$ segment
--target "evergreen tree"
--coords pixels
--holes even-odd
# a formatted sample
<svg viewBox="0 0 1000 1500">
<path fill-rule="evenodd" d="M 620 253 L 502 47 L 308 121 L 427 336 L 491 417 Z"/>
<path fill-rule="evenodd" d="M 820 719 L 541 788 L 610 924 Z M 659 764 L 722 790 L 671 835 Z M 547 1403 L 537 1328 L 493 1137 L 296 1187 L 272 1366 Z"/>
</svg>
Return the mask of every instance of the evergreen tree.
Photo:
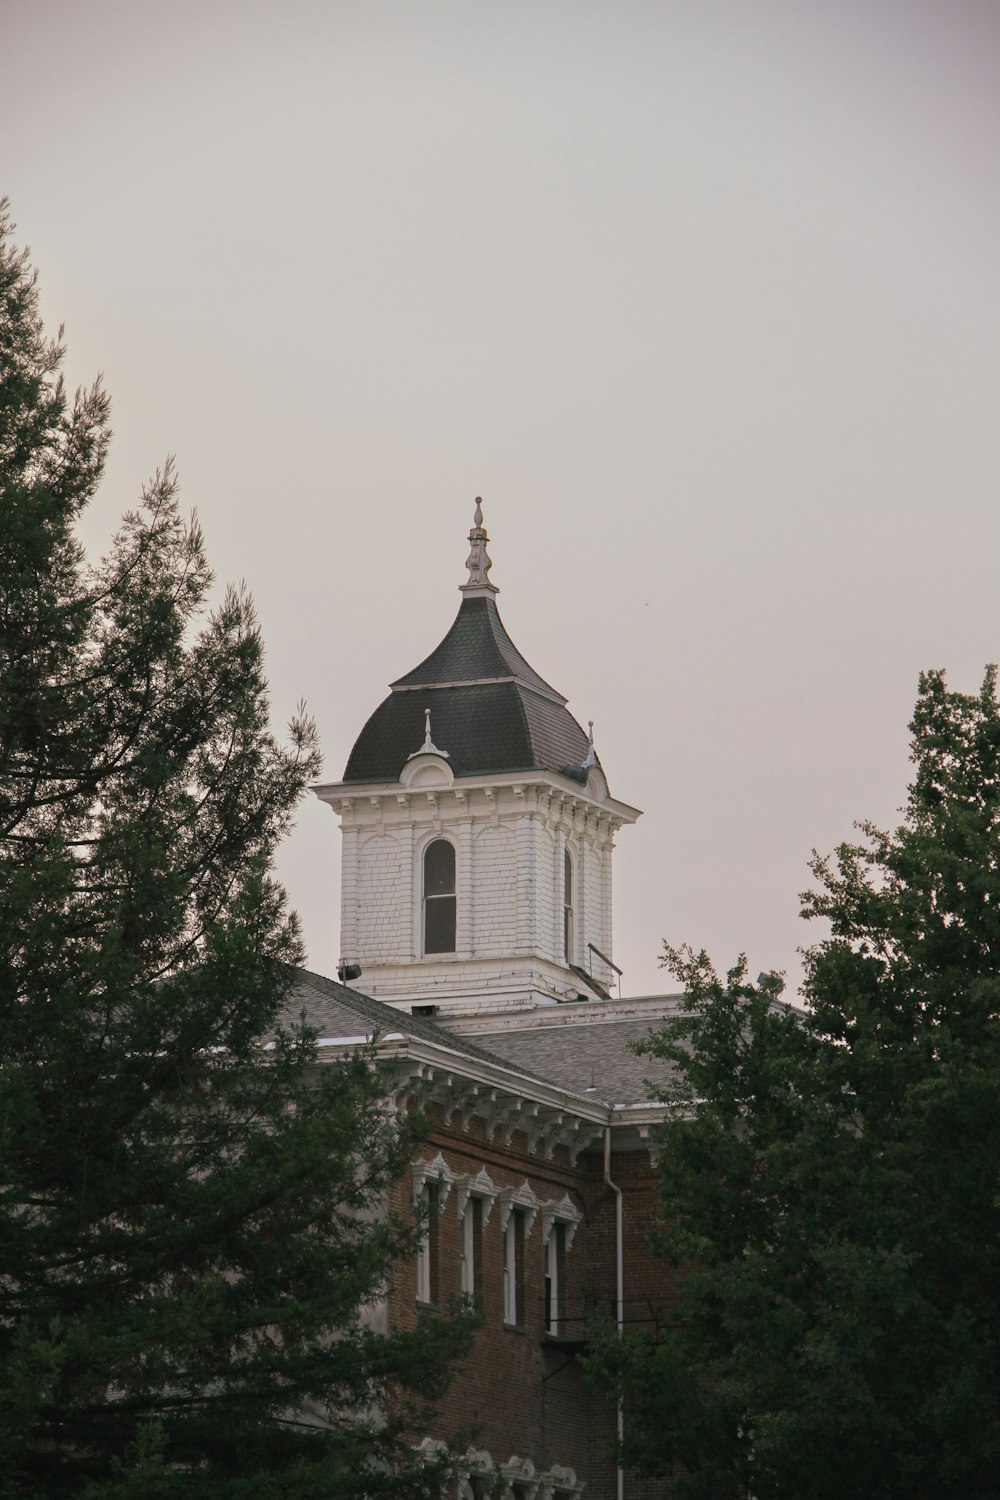
<svg viewBox="0 0 1000 1500">
<path fill-rule="evenodd" d="M 69 400 L 58 375 L 62 349 L 41 327 L 34 274 L 12 244 L 6 211 L 0 218 L 0 1316 L 0 1494 L 23 1497 L 278 1497 L 435 1494 L 437 1481 L 409 1447 L 466 1334 L 462 1321 L 437 1320 L 410 1334 L 380 1335 L 366 1314 L 383 1290 L 395 1257 L 412 1252 L 414 1231 L 383 1212 L 386 1191 L 406 1163 L 412 1142 L 392 1119 L 369 1057 L 320 1067 L 309 1030 L 281 1018 L 300 952 L 299 933 L 271 870 L 273 851 L 318 760 L 314 727 L 300 714 L 285 748 L 270 735 L 260 639 L 250 599 L 232 589 L 209 614 L 210 575 L 198 526 L 181 521 L 172 470 L 157 474 L 100 567 L 88 568 L 73 528 L 98 483 L 108 443 L 108 402 L 99 385 Z"/>
<path fill-rule="evenodd" d="M 749 983 L 743 962 L 720 980 L 703 954 L 667 949 L 666 963 L 684 984 L 691 1009 L 648 1048 L 674 1063 L 676 1082 L 659 1142 L 663 1224 L 659 1248 L 678 1269 L 676 1308 L 661 1335 L 607 1340 L 594 1362 L 625 1400 L 628 1457 L 647 1473 L 672 1476 L 675 1496 L 776 1500 L 985 1500 L 998 1494 L 1000 1466 L 1000 716 L 993 669 L 977 697 L 950 691 L 941 672 L 923 677 L 912 727 L 915 773 L 901 826 L 892 834 L 861 824 L 862 839 L 812 862 L 818 888 L 804 897 L 804 915 L 828 920 L 831 934 L 806 953 L 804 1014 L 778 1002 L 773 976 Z"/>
</svg>

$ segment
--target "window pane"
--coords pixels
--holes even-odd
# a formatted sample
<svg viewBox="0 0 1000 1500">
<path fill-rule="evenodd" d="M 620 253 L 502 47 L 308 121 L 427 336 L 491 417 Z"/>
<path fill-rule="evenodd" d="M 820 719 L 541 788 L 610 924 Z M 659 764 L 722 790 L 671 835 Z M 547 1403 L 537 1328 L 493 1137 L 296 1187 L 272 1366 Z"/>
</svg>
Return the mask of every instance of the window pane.
<svg viewBox="0 0 1000 1500">
<path fill-rule="evenodd" d="M 455 894 L 455 847 L 447 840 L 439 839 L 431 843 L 426 849 L 424 859 L 424 893 L 425 897 Z"/>
<path fill-rule="evenodd" d="M 564 906 L 571 907 L 573 903 L 572 882 L 572 865 L 570 855 L 567 849 L 564 853 Z"/>
<path fill-rule="evenodd" d="M 550 1334 L 556 1335 L 560 1334 L 560 1265 L 562 1245 L 562 1226 L 557 1224 L 553 1226 L 546 1250 L 545 1279 L 545 1326 Z"/>
<path fill-rule="evenodd" d="M 416 1293 L 418 1301 L 430 1303 L 437 1300 L 438 1218 L 438 1189 L 436 1184 L 426 1183 L 420 1192 L 420 1205 L 424 1218 L 423 1231 L 418 1247 L 416 1273 Z"/>
<path fill-rule="evenodd" d="M 474 1200 L 470 1199 L 464 1210 L 460 1228 L 461 1284 L 462 1291 L 468 1294 L 473 1293 L 475 1288 L 474 1208 Z"/>
<path fill-rule="evenodd" d="M 518 1312 L 517 1299 L 517 1216 L 515 1211 L 511 1216 L 506 1227 L 503 1240 L 504 1306 L 504 1321 L 512 1325 L 516 1325 Z"/>
<path fill-rule="evenodd" d="M 425 934 L 424 951 L 428 954 L 454 952 L 456 947 L 456 899 L 454 895 L 429 898 L 425 903 Z"/>
</svg>

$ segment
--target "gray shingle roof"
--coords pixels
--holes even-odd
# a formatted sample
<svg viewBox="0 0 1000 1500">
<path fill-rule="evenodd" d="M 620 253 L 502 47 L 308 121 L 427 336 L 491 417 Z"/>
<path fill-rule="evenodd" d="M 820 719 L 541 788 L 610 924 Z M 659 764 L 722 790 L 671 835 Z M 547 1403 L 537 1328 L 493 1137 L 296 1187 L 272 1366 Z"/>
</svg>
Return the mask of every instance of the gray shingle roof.
<svg viewBox="0 0 1000 1500">
<path fill-rule="evenodd" d="M 432 1020 L 384 1004 L 321 975 L 300 969 L 284 1010 L 288 1021 L 297 1020 L 304 1011 L 306 1021 L 324 1037 L 358 1037 L 378 1030 L 382 1035 L 401 1034 L 439 1046 L 477 1062 L 503 1067 L 567 1091 L 586 1096 L 593 1076 L 596 1092 L 588 1097 L 612 1106 L 649 1103 L 670 1076 L 670 1066 L 659 1059 L 636 1056 L 629 1044 L 645 1039 L 662 1021 L 662 1017 L 601 1020 L 600 1005 L 586 1005 L 575 1023 L 538 1024 L 537 1017 L 530 1024 L 496 1032 L 476 1033 L 485 1046 Z M 652 1096 L 647 1086 L 647 1080 L 654 1085 Z"/>
<path fill-rule="evenodd" d="M 464 598 L 453 624 L 446 636 L 423 662 L 390 685 L 395 689 L 513 677 L 523 683 L 565 700 L 533 670 L 514 645 L 507 633 L 493 598 Z"/>
<path fill-rule="evenodd" d="M 482 1035 L 493 1053 L 502 1055 L 515 1067 L 530 1066 L 534 1072 L 558 1087 L 583 1094 L 594 1080 L 597 1100 L 612 1105 L 644 1104 L 657 1096 L 671 1075 L 671 1065 L 657 1058 L 636 1055 L 629 1045 L 646 1039 L 663 1021 L 634 1018 L 600 1021 L 598 1008 L 588 1007 L 578 1024 L 537 1025 Z M 652 1094 L 647 1085 L 647 1079 L 653 1086 Z"/>
<path fill-rule="evenodd" d="M 449 755 L 455 775 L 539 769 L 561 772 L 581 766 L 589 751 L 588 737 L 566 708 L 564 699 L 536 674 L 509 640 L 492 599 L 466 598 L 445 640 L 416 668 L 392 684 L 392 691 L 369 719 L 353 747 L 343 781 L 396 781 L 410 755 L 419 750 L 424 738 L 424 710 L 430 708 L 434 744 Z"/>
<path fill-rule="evenodd" d="M 322 1037 L 353 1037 L 372 1034 L 376 1029 L 381 1035 L 400 1034 L 448 1048 L 473 1060 L 510 1068 L 543 1080 L 527 1063 L 522 1064 L 449 1032 L 429 1019 L 396 1009 L 316 973 L 301 969 L 296 971 L 296 981 L 285 1003 L 286 1022 L 296 1022 L 303 1014 L 308 1025 L 316 1029 Z"/>
</svg>

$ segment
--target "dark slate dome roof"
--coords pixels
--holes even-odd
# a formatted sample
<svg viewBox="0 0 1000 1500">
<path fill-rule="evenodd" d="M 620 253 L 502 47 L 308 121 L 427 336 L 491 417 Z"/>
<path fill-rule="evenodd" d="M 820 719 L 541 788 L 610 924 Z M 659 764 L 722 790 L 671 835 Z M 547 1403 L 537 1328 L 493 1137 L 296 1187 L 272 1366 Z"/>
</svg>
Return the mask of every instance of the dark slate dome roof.
<svg viewBox="0 0 1000 1500">
<path fill-rule="evenodd" d="M 486 535 L 477 501 L 477 519 L 471 535 L 470 576 L 457 617 L 439 646 L 419 665 L 391 684 L 391 692 L 366 723 L 354 746 L 344 774 L 344 782 L 396 781 L 410 756 L 421 748 L 425 732 L 425 710 L 430 710 L 434 746 L 447 753 L 455 775 L 543 769 L 567 774 L 581 782 L 587 781 L 584 763 L 595 764 L 590 739 L 566 708 L 566 699 L 542 679 L 521 655 L 506 632 L 494 601 L 495 586 L 488 582 L 489 560 L 485 550 Z"/>
</svg>

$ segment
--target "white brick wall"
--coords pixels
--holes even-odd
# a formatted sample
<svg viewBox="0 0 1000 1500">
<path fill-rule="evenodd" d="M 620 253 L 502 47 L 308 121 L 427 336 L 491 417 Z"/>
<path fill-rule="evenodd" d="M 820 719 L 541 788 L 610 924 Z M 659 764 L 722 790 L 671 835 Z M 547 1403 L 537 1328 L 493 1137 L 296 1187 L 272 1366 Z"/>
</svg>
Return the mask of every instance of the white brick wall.
<svg viewBox="0 0 1000 1500">
<path fill-rule="evenodd" d="M 355 909 L 356 948 L 372 963 L 393 963 L 413 955 L 408 933 L 409 904 L 406 899 L 408 882 L 405 878 L 402 846 L 398 835 L 370 833 L 359 837 L 356 848 Z"/>
<path fill-rule="evenodd" d="M 517 947 L 517 880 L 518 868 L 517 829 L 512 823 L 504 822 L 494 826 L 487 824 L 474 831 L 471 893 L 465 899 L 470 899 L 474 915 L 471 950 L 475 957 L 501 957 L 513 954 Z"/>
<path fill-rule="evenodd" d="M 455 780 L 446 764 L 414 764 L 401 783 L 365 787 L 341 784 L 317 790 L 342 818 L 342 955 L 362 965 L 361 989 L 401 1005 L 431 1001 L 466 1010 L 501 1004 L 520 1005 L 574 997 L 580 983 L 566 967 L 563 950 L 563 850 L 569 845 L 574 868 L 574 962 L 610 984 L 612 973 L 587 951 L 589 941 L 611 957 L 611 851 L 614 832 L 639 814 L 603 795 L 599 785 L 586 791 L 545 772 Z M 422 957 L 422 856 L 428 841 L 443 835 L 456 847 L 457 901 L 457 952 Z"/>
</svg>

